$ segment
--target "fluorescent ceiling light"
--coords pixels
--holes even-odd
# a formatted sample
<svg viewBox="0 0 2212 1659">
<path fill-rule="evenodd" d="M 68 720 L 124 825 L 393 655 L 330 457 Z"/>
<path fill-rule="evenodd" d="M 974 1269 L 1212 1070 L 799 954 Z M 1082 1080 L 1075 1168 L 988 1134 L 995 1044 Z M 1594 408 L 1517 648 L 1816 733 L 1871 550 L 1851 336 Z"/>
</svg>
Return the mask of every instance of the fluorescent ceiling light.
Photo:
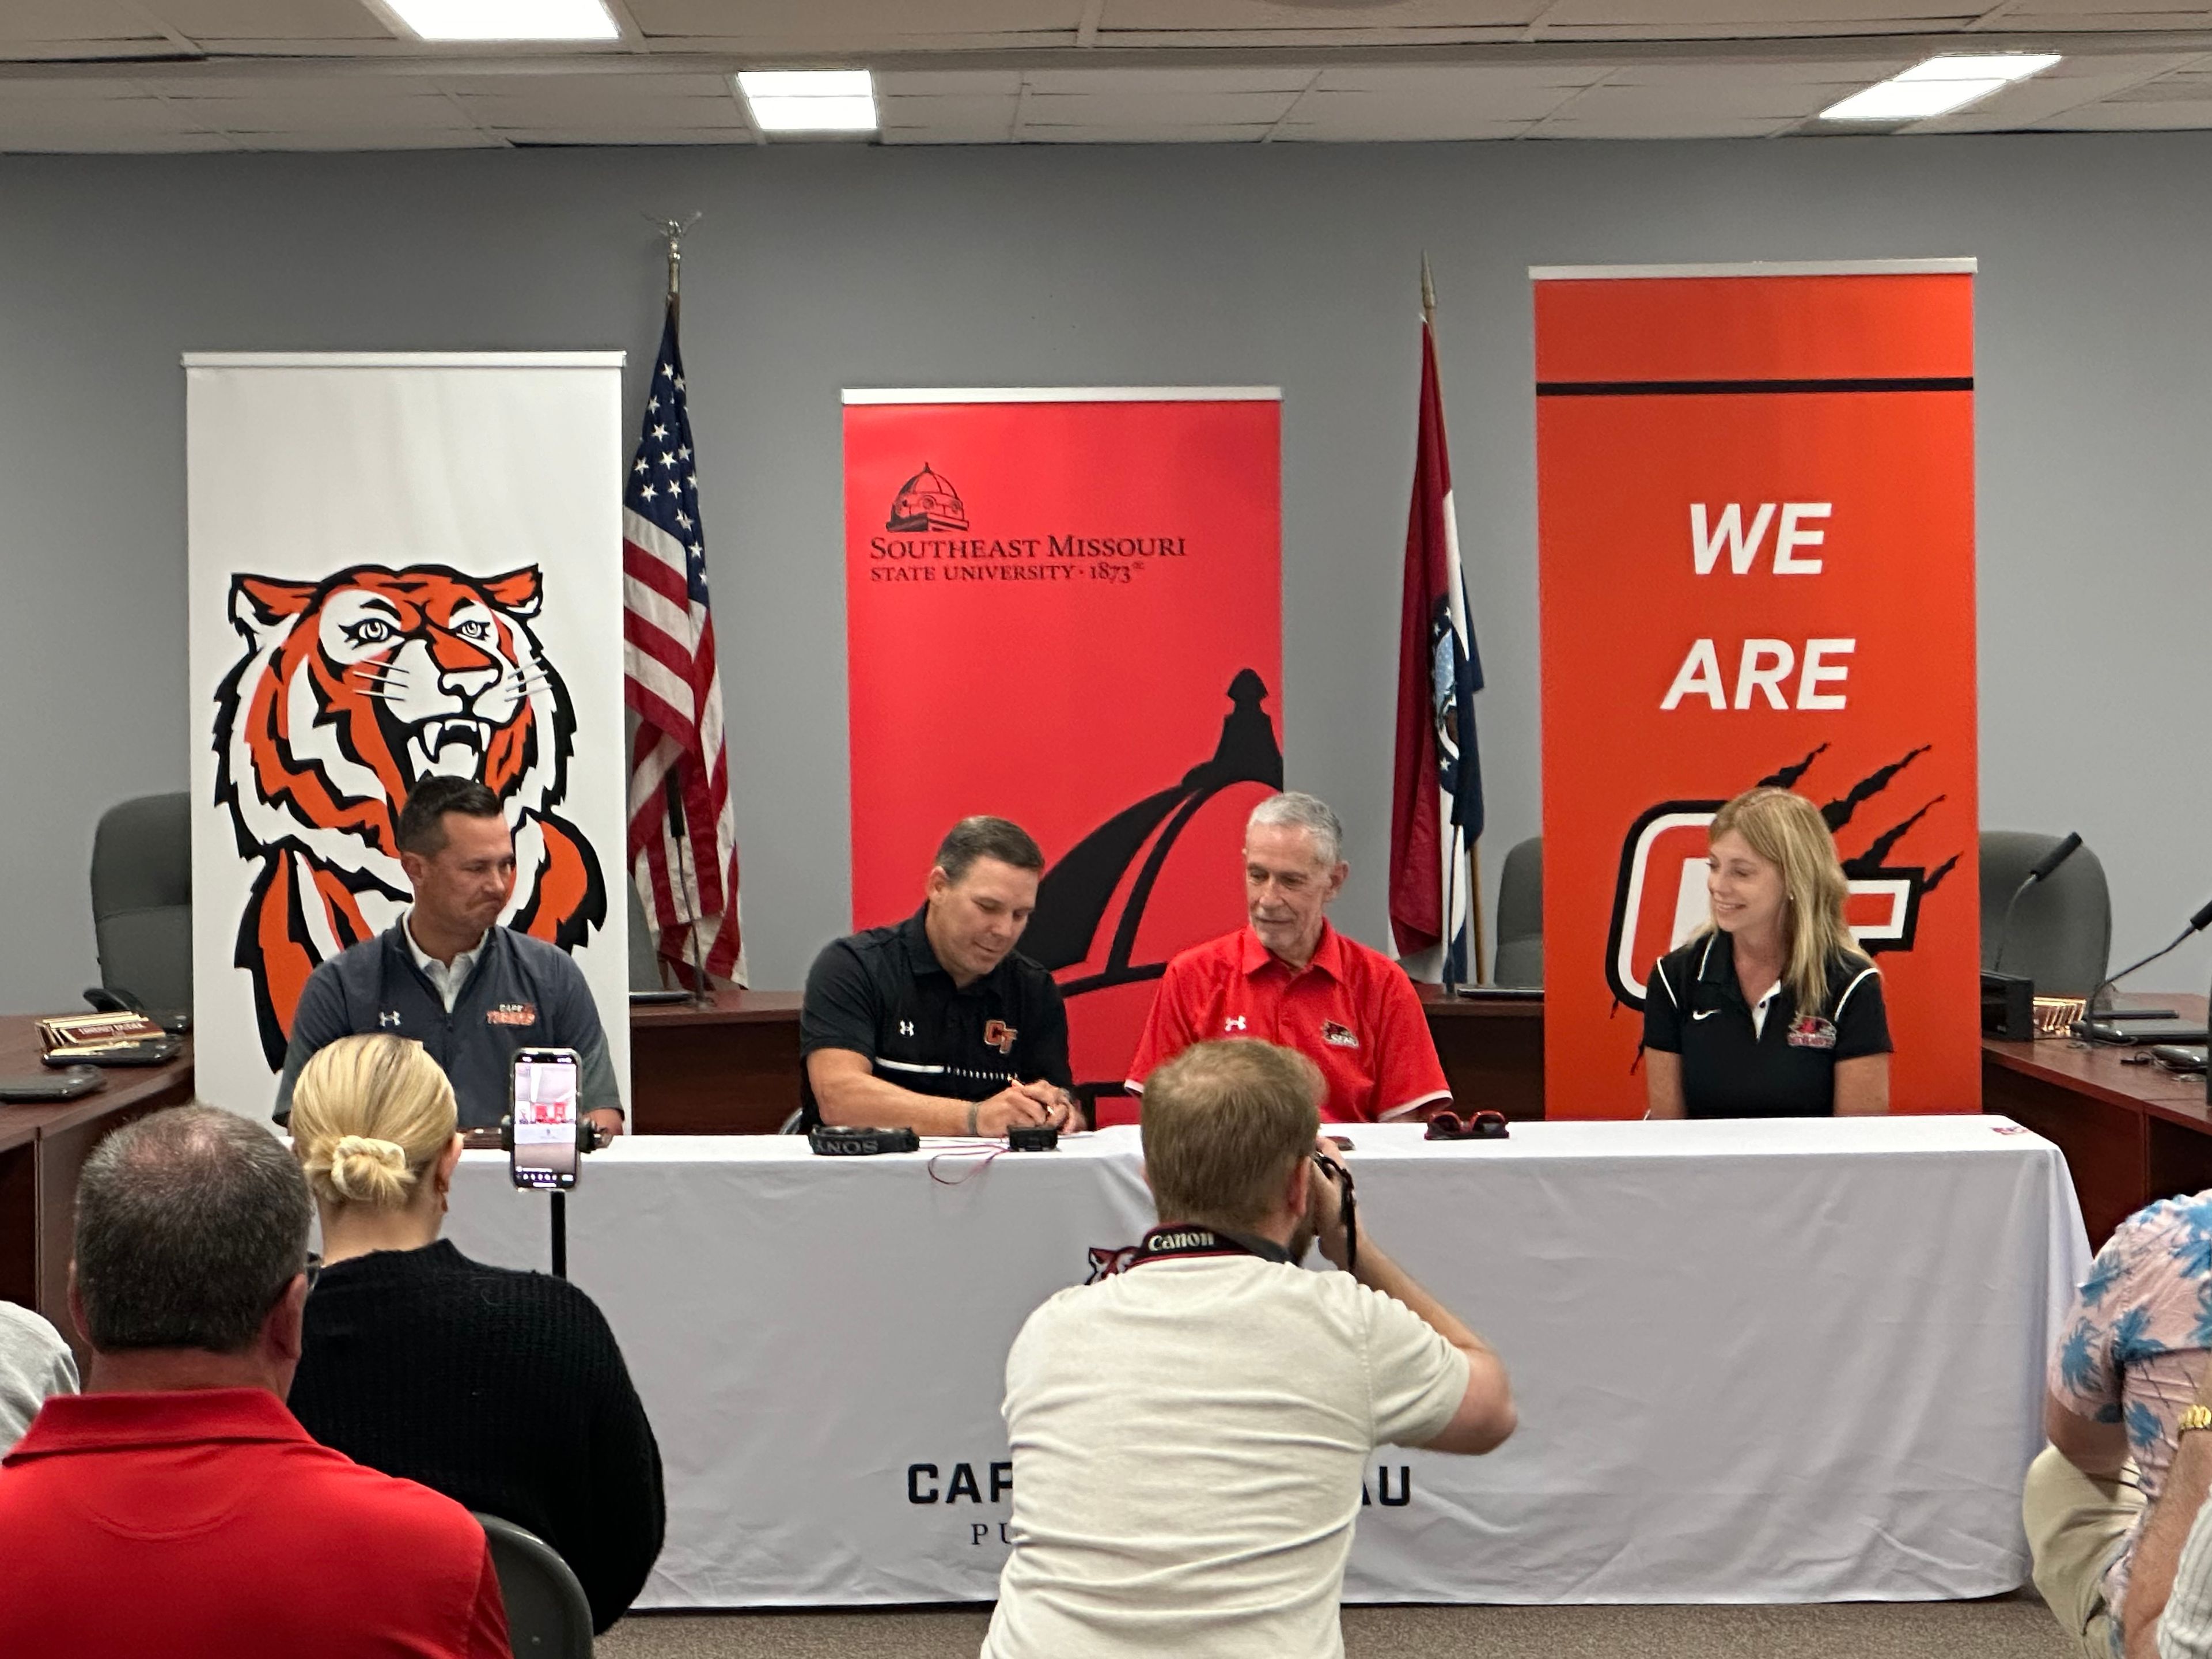
<svg viewBox="0 0 2212 1659">
<path fill-rule="evenodd" d="M 618 39 L 618 27 L 602 0 L 383 0 L 383 3 L 405 27 L 424 40 L 456 41 L 590 40 Z"/>
<path fill-rule="evenodd" d="M 842 133 L 877 131 L 878 125 L 871 74 L 866 70 L 742 71 L 736 77 L 756 124 L 763 132 Z"/>
<path fill-rule="evenodd" d="M 1844 100 L 1821 112 L 1820 119 L 1834 121 L 1895 122 L 1929 118 L 1960 110 L 2008 85 L 2040 73 L 2062 61 L 2057 53 L 1936 56 Z"/>
</svg>

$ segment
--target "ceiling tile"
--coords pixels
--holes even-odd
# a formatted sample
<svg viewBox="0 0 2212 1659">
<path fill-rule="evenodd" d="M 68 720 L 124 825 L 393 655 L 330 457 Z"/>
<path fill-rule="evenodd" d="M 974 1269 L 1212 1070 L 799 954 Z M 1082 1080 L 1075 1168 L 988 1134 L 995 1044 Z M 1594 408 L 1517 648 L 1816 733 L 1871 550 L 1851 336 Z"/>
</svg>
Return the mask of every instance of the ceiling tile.
<svg viewBox="0 0 2212 1659">
<path fill-rule="evenodd" d="M 1721 116 L 1617 112 L 1601 118 L 1577 119 L 1567 117 L 1553 118 L 1536 126 L 1528 136 L 1531 140 L 1577 139 L 1623 140 L 1733 138 L 1761 138 L 1770 136 L 1780 124 L 1775 121 Z"/>
<path fill-rule="evenodd" d="M 657 133 L 684 130 L 709 131 L 733 127 L 751 131 L 746 115 L 734 98 L 644 100 L 580 107 L 559 98 L 458 96 L 453 100 L 471 118 L 484 126 L 501 128 L 557 128 L 567 130 L 644 131 Z"/>
<path fill-rule="evenodd" d="M 748 128 L 697 128 L 681 130 L 606 128 L 595 125 L 563 128 L 493 130 L 499 139 L 516 146 L 604 147 L 608 145 L 664 147 L 751 145 L 758 141 Z"/>
<path fill-rule="evenodd" d="M 2191 130 L 2212 128 L 2212 98 L 2197 103 L 2103 103 L 2081 107 L 2037 123 L 2033 130 L 2045 131 L 2106 131 Z"/>
<path fill-rule="evenodd" d="M 506 96 L 520 95 L 557 97 L 584 104 L 664 98 L 735 97 L 735 89 L 729 77 L 721 75 L 655 73 L 644 67 L 625 73 L 623 59 L 612 59 L 605 72 L 564 74 L 486 74 L 447 73 L 439 65 L 426 70 L 427 80 L 439 90 L 470 95 Z"/>
<path fill-rule="evenodd" d="M 18 126 L 0 122 L 0 153 L 137 154 L 216 151 L 234 152 L 240 146 L 221 135 L 174 131 L 167 133 L 132 132 L 102 126 L 77 128 Z"/>
<path fill-rule="evenodd" d="M 1485 64 L 1447 67 L 1332 66 L 1322 70 L 1316 92 L 1376 93 L 1396 98 L 1484 97 L 1492 93 L 1574 88 L 1592 84 L 1613 72 L 1604 64 L 1540 64 L 1514 66 Z"/>
<path fill-rule="evenodd" d="M 1032 90 L 1024 103 L 1024 125 L 1032 127 L 1042 125 L 1152 128 L 1213 125 L 1271 125 L 1286 113 L 1297 95 L 1294 92 L 1201 94 L 1129 93 L 1044 94 Z"/>
<path fill-rule="evenodd" d="M 332 129 L 307 131 L 276 131 L 233 133 L 234 147 L 262 151 L 351 151 L 368 148 L 378 129 Z M 471 149 L 503 147 L 500 140 L 466 128 L 443 131 L 426 130 L 393 134 L 389 142 L 374 147 L 398 149 Z"/>
<path fill-rule="evenodd" d="M 138 9 L 202 46 L 216 41 L 243 41 L 389 40 L 395 36 L 365 0 L 139 0 Z"/>
<path fill-rule="evenodd" d="M 0 43 L 105 43 L 164 40 L 160 28 L 137 7 L 114 0 L 5 0 L 0 6 Z"/>
<path fill-rule="evenodd" d="M 1317 72 L 1312 65 L 1285 65 L 1273 68 L 1208 68 L 1089 70 L 1040 69 L 1028 71 L 1024 78 L 1031 94 L 1099 93 L 1118 96 L 1152 94 L 1206 95 L 1214 94 L 1295 92 L 1304 89 Z"/>
<path fill-rule="evenodd" d="M 957 95 L 1003 94 L 1010 96 L 1019 92 L 1024 76 L 1020 70 L 991 70 L 899 71 L 877 74 L 875 83 L 879 95 Z"/>
<path fill-rule="evenodd" d="M 1273 123 L 1241 125 L 1211 124 L 1146 127 L 1139 137 L 1125 125 L 1068 125 L 1025 126 L 1016 135 L 1019 143 L 1256 143 L 1268 133 Z"/>
<path fill-rule="evenodd" d="M 984 37 L 1063 33 L 1072 39 L 1082 15 L 1083 0 L 624 0 L 630 15 L 647 36 L 786 41 L 802 48 L 806 41 L 913 40 L 963 36 Z"/>
<path fill-rule="evenodd" d="M 1370 93 L 1351 94 L 1315 91 L 1298 101 L 1285 122 L 1285 137 L 1296 129 L 1299 137 L 1356 142 L 1364 132 L 1395 140 L 1429 136 L 1440 139 L 1480 136 L 1470 130 L 1495 124 L 1532 121 L 1551 113 L 1577 94 L 1576 88 L 1498 88 L 1461 97 L 1430 94 L 1416 98 Z"/>
<path fill-rule="evenodd" d="M 1378 100 L 1352 109 L 1335 109 L 1314 120 L 1305 119 L 1303 107 L 1274 131 L 1274 142 L 1453 142 L 1507 139 L 1523 136 L 1543 112 L 1534 112 L 1528 118 L 1494 118 L 1486 112 L 1442 115 L 1392 108 L 1387 102 Z"/>
<path fill-rule="evenodd" d="M 1281 0 L 1106 0 L 1100 17 L 1100 31 L 1252 30 L 1255 31 L 1495 28 L 1525 26 L 1543 14 L 1547 0 L 1402 0 L 1331 4 L 1325 0 L 1299 0 L 1299 3 L 1283 3 Z"/>
</svg>

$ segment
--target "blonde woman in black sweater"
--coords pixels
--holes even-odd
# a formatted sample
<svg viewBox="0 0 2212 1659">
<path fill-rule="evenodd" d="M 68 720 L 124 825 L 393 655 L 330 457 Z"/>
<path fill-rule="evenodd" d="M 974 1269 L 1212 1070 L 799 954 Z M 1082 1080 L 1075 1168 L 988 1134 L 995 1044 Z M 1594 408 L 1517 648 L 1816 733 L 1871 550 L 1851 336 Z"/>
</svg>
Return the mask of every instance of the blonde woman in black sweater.
<svg viewBox="0 0 2212 1659">
<path fill-rule="evenodd" d="M 345 1037 L 313 1055 L 295 1085 L 289 1129 L 320 1212 L 325 1266 L 306 1306 L 303 1352 L 289 1402 L 314 1438 L 364 1465 L 430 1486 L 473 1510 L 495 1514 L 536 1534 L 562 1556 L 586 1591 L 597 1632 L 611 1626 L 638 1594 L 662 1545 L 665 1509 L 659 1449 L 611 1331 L 592 1299 L 563 1279 L 477 1264 L 438 1237 L 460 1150 L 453 1093 L 443 1073 L 416 1042 L 380 1034 Z"/>
</svg>

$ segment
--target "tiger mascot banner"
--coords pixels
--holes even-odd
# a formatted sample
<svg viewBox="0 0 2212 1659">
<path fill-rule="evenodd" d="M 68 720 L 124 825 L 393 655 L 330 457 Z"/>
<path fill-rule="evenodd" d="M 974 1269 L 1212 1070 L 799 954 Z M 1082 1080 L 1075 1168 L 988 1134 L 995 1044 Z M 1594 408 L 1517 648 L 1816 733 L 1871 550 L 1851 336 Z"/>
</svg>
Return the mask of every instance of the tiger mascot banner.
<svg viewBox="0 0 2212 1659">
<path fill-rule="evenodd" d="M 514 841 L 518 876 L 502 922 L 571 951 L 593 990 L 618 1076 L 628 1079 L 627 907 L 620 887 L 624 827 L 619 494 L 622 354 L 197 355 L 187 357 L 196 1063 L 201 1097 L 250 1115 L 267 1112 L 301 991 L 318 964 L 397 922 L 410 902 L 393 835 L 412 787 L 439 774 L 481 780 L 501 799 Z"/>
</svg>

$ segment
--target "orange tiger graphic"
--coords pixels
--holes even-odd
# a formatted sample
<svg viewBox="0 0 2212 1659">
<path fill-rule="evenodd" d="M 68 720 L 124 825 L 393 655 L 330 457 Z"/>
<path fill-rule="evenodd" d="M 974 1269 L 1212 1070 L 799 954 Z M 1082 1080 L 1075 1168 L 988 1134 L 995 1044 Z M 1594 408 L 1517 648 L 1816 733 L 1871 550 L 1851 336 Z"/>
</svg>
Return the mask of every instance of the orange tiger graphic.
<svg viewBox="0 0 2212 1659">
<path fill-rule="evenodd" d="M 390 568 L 361 563 L 312 583 L 239 574 L 232 580 L 229 613 L 247 648 L 220 686 L 213 737 L 218 761 L 217 801 L 229 808 L 242 856 L 264 860 L 240 925 L 234 963 L 252 975 L 264 1051 L 273 1070 L 282 1065 L 295 1009 L 315 966 L 392 925 L 410 902 L 393 831 L 411 785 L 434 774 L 477 777 L 502 799 L 516 848 L 517 884 L 503 922 L 570 950 L 605 921 L 607 896 L 597 854 L 581 832 L 550 811 L 562 800 L 575 723 L 566 688 L 527 625 L 541 606 L 541 574 L 534 566 L 480 580 L 440 565 Z"/>
</svg>

